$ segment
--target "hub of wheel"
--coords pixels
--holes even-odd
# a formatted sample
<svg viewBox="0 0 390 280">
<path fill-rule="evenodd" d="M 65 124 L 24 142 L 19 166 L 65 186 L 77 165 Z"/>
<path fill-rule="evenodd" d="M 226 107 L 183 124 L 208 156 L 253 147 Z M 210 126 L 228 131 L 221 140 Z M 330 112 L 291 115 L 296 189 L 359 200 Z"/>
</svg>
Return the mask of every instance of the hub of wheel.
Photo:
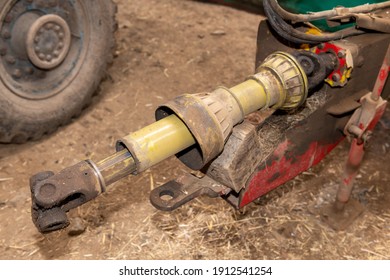
<svg viewBox="0 0 390 280">
<path fill-rule="evenodd" d="M 52 14 L 43 16 L 36 20 L 29 30 L 26 39 L 26 48 L 29 59 L 35 66 L 44 69 L 53 69 L 63 62 L 69 51 L 71 40 L 71 33 L 68 24 L 59 16 Z"/>
</svg>

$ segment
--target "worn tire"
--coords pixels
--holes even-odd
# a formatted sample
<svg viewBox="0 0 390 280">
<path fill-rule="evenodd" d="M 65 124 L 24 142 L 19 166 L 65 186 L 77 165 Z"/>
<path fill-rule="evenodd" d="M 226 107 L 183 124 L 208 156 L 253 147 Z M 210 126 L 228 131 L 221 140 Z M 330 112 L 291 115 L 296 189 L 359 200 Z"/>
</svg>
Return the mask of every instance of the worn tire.
<svg viewBox="0 0 390 280">
<path fill-rule="evenodd" d="M 112 61 L 115 42 L 114 33 L 116 28 L 115 15 L 117 6 L 110 0 L 78 0 L 70 1 L 67 5 L 74 5 L 75 13 L 79 13 L 79 6 L 83 7 L 79 22 L 89 32 L 80 31 L 84 37 L 72 38 L 83 42 L 75 46 L 73 66 L 61 65 L 48 71 L 47 77 L 56 73 L 51 71 L 59 71 L 60 67 L 64 67 L 61 80 L 52 77 L 46 81 L 44 77 L 37 81 L 29 81 L 25 88 L 31 88 L 31 93 L 27 90 L 21 94 L 17 93 L 18 89 L 14 89 L 13 82 L 7 72 L 6 57 L 3 53 L 0 59 L 0 85 L 0 143 L 21 143 L 31 140 L 36 140 L 47 134 L 54 132 L 58 127 L 67 123 L 76 116 L 89 104 L 101 81 L 106 75 L 106 69 Z M 17 1 L 7 0 L 0 4 L 0 22 L 2 29 L 6 27 L 6 18 Z M 46 83 L 53 83 L 49 86 L 44 87 L 45 95 L 39 96 L 39 92 L 33 91 Z M 46 5 L 45 1 L 34 0 L 35 5 Z M 46 13 L 50 7 L 46 7 L 39 13 Z M 2 37 L 0 44 L 8 44 Z M 48 88 L 53 90 L 53 94 L 47 93 Z M 77 52 L 80 45 L 84 49 Z M 31 99 L 28 94 L 35 94 Z M 72 74 L 69 78 L 66 71 Z M 40 72 L 45 72 L 41 69 L 36 70 Z M 81 27 L 77 27 L 77 31 L 81 30 Z M 28 63 L 24 60 L 19 63 Z M 76 31 L 71 30 L 73 35 Z M 62 64 L 67 63 L 66 59 Z M 22 83 L 19 78 L 18 83 Z"/>
</svg>

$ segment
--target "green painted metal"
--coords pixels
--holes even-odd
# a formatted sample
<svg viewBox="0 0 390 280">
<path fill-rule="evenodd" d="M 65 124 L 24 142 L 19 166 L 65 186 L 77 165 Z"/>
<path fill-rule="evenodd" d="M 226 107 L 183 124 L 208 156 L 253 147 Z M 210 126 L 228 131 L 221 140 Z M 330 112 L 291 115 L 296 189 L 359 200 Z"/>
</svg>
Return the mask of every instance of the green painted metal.
<svg viewBox="0 0 390 280">
<path fill-rule="evenodd" d="M 324 0 L 320 1 L 314 0 L 277 0 L 282 7 L 291 12 L 305 14 L 309 12 L 315 12 L 333 9 L 333 8 L 338 6 L 351 7 L 367 4 L 380 3 L 386 1 L 370 0 Z M 260 11 L 260 7 L 262 6 L 262 0 L 202 0 L 205 1 L 214 2 L 244 8 Z M 328 31 L 336 31 L 348 27 L 352 26 L 352 24 L 344 24 L 338 27 L 334 27 L 332 28 L 328 26 L 325 20 L 313 22 L 316 26 L 323 30 Z"/>
<path fill-rule="evenodd" d="M 328 0 L 324 1 L 302 0 L 278 0 L 280 5 L 287 10 L 292 12 L 305 14 L 309 12 L 316 12 L 333 9 L 338 6 L 351 7 L 367 4 L 386 2 L 384 1 L 351 0 Z M 312 23 L 316 24 L 315 25 L 324 30 L 333 31 L 344 28 L 352 25 L 343 25 L 337 28 L 331 28 L 327 25 L 326 21 L 317 21 Z M 258 4 L 261 4 L 262 0 L 257 0 Z"/>
<path fill-rule="evenodd" d="M 386 1 L 378 1 L 356 0 L 328 0 L 324 1 L 302 0 L 278 0 L 279 4 L 285 8 L 291 11 L 298 13 L 316 12 L 320 11 L 329 10 L 335 7 L 340 6 L 349 7 L 353 7 L 366 4 L 380 3 Z M 257 1 L 259 4 L 263 1 Z"/>
</svg>

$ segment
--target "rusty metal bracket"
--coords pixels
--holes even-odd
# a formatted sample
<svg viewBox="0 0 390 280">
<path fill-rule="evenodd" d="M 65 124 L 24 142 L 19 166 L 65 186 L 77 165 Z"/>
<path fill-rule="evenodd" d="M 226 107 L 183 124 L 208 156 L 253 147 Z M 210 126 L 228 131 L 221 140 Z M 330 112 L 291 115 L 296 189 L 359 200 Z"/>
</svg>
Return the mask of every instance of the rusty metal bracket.
<svg viewBox="0 0 390 280">
<path fill-rule="evenodd" d="M 390 45 L 389 45 L 382 65 L 372 92 L 370 92 L 365 95 L 360 99 L 361 107 L 356 110 L 347 124 L 344 130 L 344 132 L 347 136 L 351 136 L 356 138 L 360 141 L 366 142 L 371 132 L 374 128 L 379 120 L 382 116 L 385 110 L 387 105 L 387 101 L 382 98 L 381 95 L 388 77 L 390 69 Z"/>
<path fill-rule="evenodd" d="M 360 99 L 361 107 L 356 110 L 347 124 L 344 130 L 344 132 L 347 136 L 351 136 L 358 139 L 359 141 L 364 143 L 368 141 L 369 138 L 374 125 L 372 123 L 377 123 L 383 114 L 387 106 L 387 102 L 381 98 L 375 101 L 372 97 L 372 92 L 371 91 Z"/>
<path fill-rule="evenodd" d="M 99 176 L 96 176 L 95 170 L 88 161 L 83 161 L 56 174 L 52 172 L 42 172 L 35 175 L 30 179 L 30 183 L 32 199 L 32 220 L 40 232 L 45 233 L 67 227 L 69 223 L 66 212 L 83 204 L 97 197 L 100 193 L 105 192 Z"/>
<path fill-rule="evenodd" d="M 150 195 L 150 200 L 153 206 L 158 209 L 164 211 L 171 211 L 176 209 L 188 202 L 202 195 L 206 195 L 212 198 L 215 198 L 226 195 L 231 191 L 231 189 L 218 183 L 210 178 L 206 176 L 199 178 L 189 174 L 185 174 L 176 180 L 173 180 L 153 190 Z"/>
<path fill-rule="evenodd" d="M 345 127 L 344 132 L 346 135 L 352 138 L 351 148 L 348 157 L 343 176 L 337 193 L 335 207 L 338 212 L 342 212 L 345 208 L 350 198 L 352 192 L 353 184 L 364 156 L 364 149 L 371 135 L 373 130 L 385 111 L 387 103 L 381 96 L 385 84 L 390 70 L 390 46 L 389 46 L 372 92 L 369 92 L 360 99 L 361 107 L 356 110 Z"/>
</svg>

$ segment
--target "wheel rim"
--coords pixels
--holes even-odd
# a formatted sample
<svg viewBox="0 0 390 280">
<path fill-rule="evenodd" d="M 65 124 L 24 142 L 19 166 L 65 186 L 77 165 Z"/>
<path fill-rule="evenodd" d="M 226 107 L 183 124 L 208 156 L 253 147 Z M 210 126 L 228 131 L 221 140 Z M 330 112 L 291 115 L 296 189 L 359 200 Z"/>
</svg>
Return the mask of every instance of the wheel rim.
<svg viewBox="0 0 390 280">
<path fill-rule="evenodd" d="M 3 82 L 12 93 L 20 97 L 33 100 L 46 99 L 58 94 L 68 86 L 78 74 L 87 54 L 90 37 L 89 17 L 86 9 L 81 1 L 67 0 L 8 0 L 0 12 L 0 77 Z"/>
</svg>

